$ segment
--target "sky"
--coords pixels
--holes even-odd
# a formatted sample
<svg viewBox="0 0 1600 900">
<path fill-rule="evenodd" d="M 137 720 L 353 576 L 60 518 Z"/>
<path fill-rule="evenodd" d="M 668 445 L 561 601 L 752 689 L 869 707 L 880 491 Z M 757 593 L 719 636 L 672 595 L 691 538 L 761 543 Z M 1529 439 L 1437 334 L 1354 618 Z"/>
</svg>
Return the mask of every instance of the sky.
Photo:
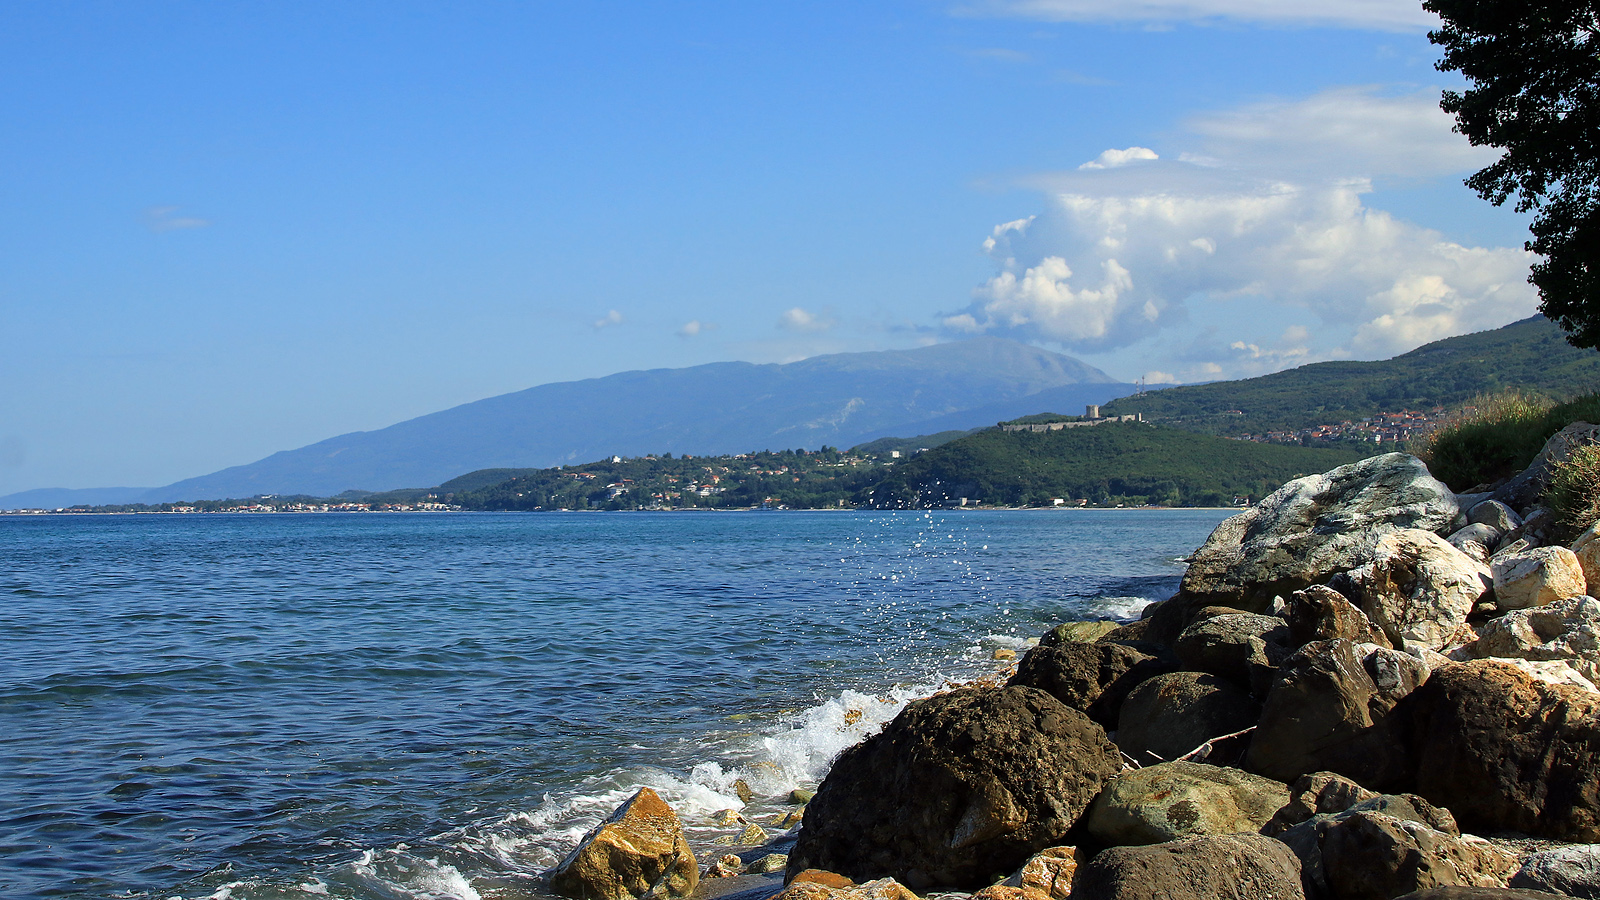
<svg viewBox="0 0 1600 900">
<path fill-rule="evenodd" d="M 1437 101 L 1458 78 L 1435 71 L 1429 15 L 1407 0 L 999 0 L 768 3 L 18 2 L 0 17 L 0 494 L 40 487 L 154 486 L 536 384 L 727 360 L 780 363 L 822 353 L 906 348 L 989 334 L 1077 356 L 1120 380 L 1171 383 L 1247 377 L 1319 360 L 1385 358 L 1439 338 L 1500 326 L 1534 313 L 1524 217 L 1481 201 L 1461 181 L 1497 155 L 1454 134 Z"/>
</svg>

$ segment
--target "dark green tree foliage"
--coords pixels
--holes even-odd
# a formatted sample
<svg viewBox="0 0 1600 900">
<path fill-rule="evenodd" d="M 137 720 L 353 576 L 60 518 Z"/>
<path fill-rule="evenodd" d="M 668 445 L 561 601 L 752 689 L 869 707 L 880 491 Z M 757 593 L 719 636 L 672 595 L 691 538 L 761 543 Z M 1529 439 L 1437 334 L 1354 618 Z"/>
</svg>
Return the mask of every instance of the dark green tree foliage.
<svg viewBox="0 0 1600 900">
<path fill-rule="evenodd" d="M 1494 146 L 1505 151 L 1498 161 L 1469 178 L 1467 184 L 1496 206 L 1515 196 L 1518 212 L 1537 211 L 1527 248 L 1544 258 L 1534 266 L 1530 279 L 1540 290 L 1542 312 L 1559 322 L 1575 346 L 1600 348 L 1600 0 L 1428 0 L 1422 5 L 1442 18 L 1445 26 L 1428 36 L 1445 50 L 1438 69 L 1461 72 L 1472 85 L 1466 92 L 1445 91 L 1441 108 L 1457 117 L 1456 129 L 1476 145 Z"/>
</svg>

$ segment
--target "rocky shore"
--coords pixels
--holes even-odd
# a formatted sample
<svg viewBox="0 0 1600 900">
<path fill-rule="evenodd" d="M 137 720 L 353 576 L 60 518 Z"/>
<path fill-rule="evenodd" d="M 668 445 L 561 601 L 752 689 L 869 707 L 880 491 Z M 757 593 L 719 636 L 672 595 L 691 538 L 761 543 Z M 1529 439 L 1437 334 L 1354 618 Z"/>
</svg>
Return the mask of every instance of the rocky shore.
<svg viewBox="0 0 1600 900">
<path fill-rule="evenodd" d="M 920 895 L 970 895 L 977 900 L 1199 900 L 1600 897 L 1600 599 L 1600 527 L 1564 544 L 1541 498 L 1553 466 L 1576 446 L 1600 442 L 1600 427 L 1579 423 L 1554 436 L 1529 470 L 1505 483 L 1458 496 L 1409 455 L 1389 454 L 1290 482 L 1255 506 L 1223 522 L 1193 555 L 1177 595 L 1149 607 L 1138 622 L 1068 622 L 1043 635 L 1008 680 L 962 686 L 912 703 L 880 732 L 841 754 L 814 796 L 793 795 L 799 825 L 774 842 L 760 826 L 740 837 L 749 844 L 707 864 L 697 861 L 671 808 L 646 788 L 593 830 L 550 875 L 553 892 L 580 900 L 738 896 L 745 900 L 912 900 Z"/>
</svg>

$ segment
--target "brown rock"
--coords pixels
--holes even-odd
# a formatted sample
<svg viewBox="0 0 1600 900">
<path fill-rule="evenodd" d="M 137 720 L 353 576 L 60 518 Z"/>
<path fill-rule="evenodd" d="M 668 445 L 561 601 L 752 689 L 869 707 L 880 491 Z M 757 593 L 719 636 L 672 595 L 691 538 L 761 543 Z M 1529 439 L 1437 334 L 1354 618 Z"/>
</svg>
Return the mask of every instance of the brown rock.
<svg viewBox="0 0 1600 900">
<path fill-rule="evenodd" d="M 828 886 L 817 882 L 795 881 L 768 900 L 920 900 L 916 894 L 891 878 L 884 878 L 860 884 L 848 884 L 837 887 Z"/>
<path fill-rule="evenodd" d="M 1321 842 L 1322 866 L 1331 894 L 1343 900 L 1383 900 L 1412 891 L 1445 885 L 1504 887 L 1506 878 L 1516 867 L 1516 858 L 1481 840 L 1472 841 L 1438 831 L 1421 824 L 1376 813 L 1360 812 L 1335 823 L 1325 831 Z"/>
<path fill-rule="evenodd" d="M 580 841 L 579 845 L 552 871 L 550 886 L 554 893 L 580 900 L 632 900 L 636 898 L 679 898 L 691 896 L 699 881 L 698 867 L 675 812 L 649 787 L 641 789 Z"/>
<path fill-rule="evenodd" d="M 1289 653 L 1287 623 L 1279 617 L 1232 611 L 1217 611 L 1207 608 L 1201 610 L 1194 621 L 1182 631 L 1173 644 L 1173 650 L 1185 670 L 1212 674 L 1264 695 L 1279 664 Z"/>
<path fill-rule="evenodd" d="M 1433 802 L 1449 808 L 1466 829 L 1484 833 L 1509 830 L 1560 840 L 1587 843 L 1600 841 L 1600 696 L 1582 689 L 1541 683 L 1512 666 L 1487 659 L 1442 666 L 1405 703 L 1404 713 L 1410 718 L 1416 791 Z"/>
<path fill-rule="evenodd" d="M 1342 638 L 1357 643 L 1374 643 L 1380 646 L 1390 646 L 1380 629 L 1376 628 L 1364 612 L 1333 588 L 1321 585 L 1315 585 L 1293 593 L 1289 599 L 1287 613 L 1290 645 L 1297 648 L 1308 643 Z"/>
<path fill-rule="evenodd" d="M 1317 815 L 1342 812 L 1362 802 L 1380 796 L 1375 792 L 1368 790 L 1344 776 L 1329 772 L 1317 772 L 1303 775 L 1290 785 L 1290 800 L 1275 812 L 1271 820 L 1261 829 L 1261 833 L 1275 837 L 1292 827 L 1308 820 Z"/>
<path fill-rule="evenodd" d="M 1088 832 L 1108 846 L 1150 844 L 1197 836 L 1257 832 L 1290 800 L 1288 786 L 1238 769 L 1178 761 L 1128 771 L 1107 786 L 1095 800 L 1085 820 Z"/>
<path fill-rule="evenodd" d="M 790 879 L 791 883 L 814 883 L 835 889 L 853 886 L 855 882 L 845 876 L 832 872 L 820 869 L 811 868 L 799 872 Z"/>
<path fill-rule="evenodd" d="M 1205 673 L 1177 672 L 1151 678 L 1132 690 L 1120 710 L 1117 745 L 1142 766 L 1175 759 L 1197 748 L 1211 738 L 1238 732 L 1256 723 L 1260 713 L 1260 704 L 1244 689 L 1226 680 Z"/>
<path fill-rule="evenodd" d="M 1153 657 L 1119 644 L 1068 642 L 1034 647 L 1023 659 L 1009 684 L 1042 689 L 1070 707 L 1084 713 L 1104 727 L 1115 728 L 1121 706 L 1129 692 L 1149 678 L 1171 671 L 1174 667 Z"/>
<path fill-rule="evenodd" d="M 1397 703 L 1428 677 L 1425 665 L 1407 654 L 1338 639 L 1305 645 L 1282 664 L 1280 676 L 1267 698 L 1244 765 L 1249 770 L 1286 783 L 1310 772 L 1328 771 L 1344 775 L 1369 788 L 1382 789 L 1403 784 L 1411 768 L 1402 743 L 1404 720 L 1389 715 Z"/>
<path fill-rule="evenodd" d="M 1091 900 L 1304 900 L 1298 860 L 1286 845 L 1261 835 L 1241 834 L 1198 838 L 1138 847 L 1118 847 L 1103 851 L 1080 869 L 1073 896 Z"/>
<path fill-rule="evenodd" d="M 1394 900 L 1565 900 L 1564 896 L 1531 890 L 1510 888 L 1443 886 L 1413 892 L 1403 895 Z"/>
<path fill-rule="evenodd" d="M 743 861 L 736 855 L 729 854 L 721 857 L 714 863 L 706 868 L 701 877 L 705 879 L 732 877 L 743 874 Z"/>
<path fill-rule="evenodd" d="M 1106 780 L 1123 768 L 1120 757 L 1100 726 L 1038 688 L 964 687 L 910 704 L 883 731 L 842 753 L 808 807 L 804 826 L 790 855 L 789 871 L 820 867 L 859 879 L 889 875 L 916 889 L 939 886 L 973 890 L 1006 875 L 1039 850 L 1061 844 Z"/>
</svg>

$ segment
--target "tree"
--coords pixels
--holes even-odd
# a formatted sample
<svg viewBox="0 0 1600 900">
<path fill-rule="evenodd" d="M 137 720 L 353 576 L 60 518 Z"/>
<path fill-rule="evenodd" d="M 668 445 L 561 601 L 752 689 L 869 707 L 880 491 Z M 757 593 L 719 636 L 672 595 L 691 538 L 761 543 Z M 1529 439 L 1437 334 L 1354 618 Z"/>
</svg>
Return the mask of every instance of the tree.
<svg viewBox="0 0 1600 900">
<path fill-rule="evenodd" d="M 1542 312 L 1559 323 L 1574 346 L 1600 348 L 1600 0 L 1426 0 L 1422 6 L 1443 18 L 1444 27 L 1429 34 L 1430 40 L 1445 49 L 1438 70 L 1462 72 L 1472 86 L 1464 92 L 1446 91 L 1440 106 L 1457 117 L 1456 129 L 1474 144 L 1504 149 L 1500 160 L 1471 176 L 1465 183 L 1497 206 L 1515 195 L 1518 212 L 1537 211 L 1526 248 L 1544 258 L 1534 266 L 1529 280 L 1540 290 Z"/>
</svg>

